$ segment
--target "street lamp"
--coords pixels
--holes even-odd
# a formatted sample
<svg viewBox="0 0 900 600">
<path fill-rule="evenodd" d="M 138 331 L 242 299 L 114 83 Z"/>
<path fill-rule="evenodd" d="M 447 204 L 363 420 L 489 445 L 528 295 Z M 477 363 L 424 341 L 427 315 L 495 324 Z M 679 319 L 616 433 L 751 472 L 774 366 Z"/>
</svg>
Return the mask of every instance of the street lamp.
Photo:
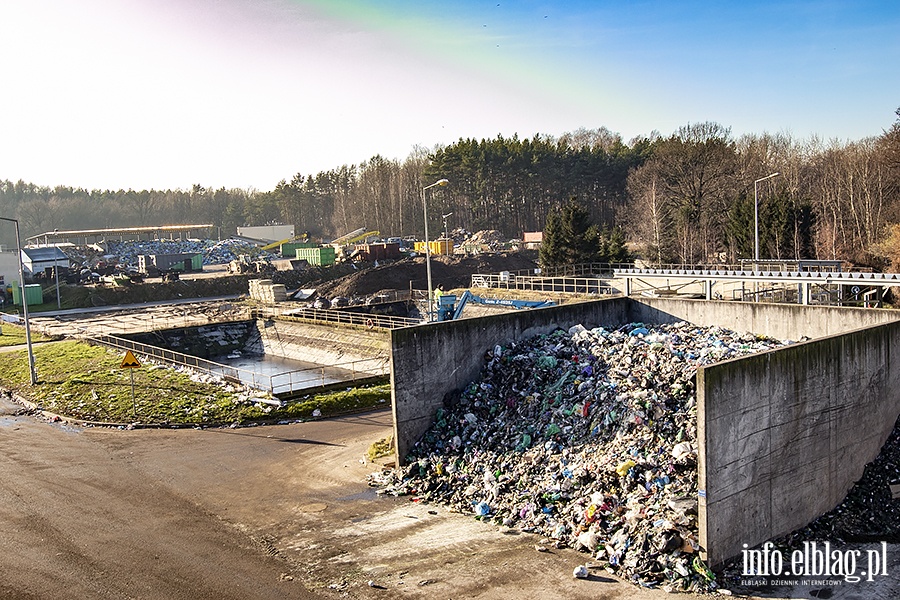
<svg viewBox="0 0 900 600">
<path fill-rule="evenodd" d="M 442 218 L 444 226 L 444 233 L 443 238 L 447 240 L 447 218 L 453 214 L 453 212 L 449 212 L 451 213 L 444 214 L 443 213 Z"/>
<path fill-rule="evenodd" d="M 422 189 L 422 193 L 424 217 L 424 235 L 426 254 L 427 285 L 428 287 L 427 293 L 428 307 L 428 320 L 432 322 L 432 284 L 431 265 L 430 260 L 431 256 L 428 232 L 428 222 L 427 203 L 425 191 L 436 186 L 445 186 L 450 182 L 446 179 L 441 179 L 436 182 L 427 186 Z"/>
<path fill-rule="evenodd" d="M 754 256 L 755 262 L 759 262 L 759 218 L 758 195 L 758 183 L 777 176 L 781 173 L 776 172 L 754 181 L 754 200 L 755 240 L 755 249 Z M 754 265 L 754 270 L 756 269 L 756 265 Z"/>
<path fill-rule="evenodd" d="M 26 342 L 29 365 L 30 381 L 33 386 L 37 383 L 37 376 L 35 366 L 35 362 L 30 332 L 30 328 L 28 312 L 27 308 L 28 304 L 25 292 L 25 288 L 24 269 L 22 259 L 22 253 L 18 221 L 15 219 L 0 217 L 0 220 L 12 222 L 15 224 L 20 284 L 20 297 L 22 301 L 26 335 Z"/>
</svg>

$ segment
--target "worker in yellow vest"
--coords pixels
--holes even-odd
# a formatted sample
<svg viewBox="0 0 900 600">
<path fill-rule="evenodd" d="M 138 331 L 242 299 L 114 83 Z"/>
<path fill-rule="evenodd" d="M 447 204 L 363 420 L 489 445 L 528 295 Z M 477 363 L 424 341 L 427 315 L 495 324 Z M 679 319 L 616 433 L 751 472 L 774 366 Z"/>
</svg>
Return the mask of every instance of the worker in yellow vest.
<svg viewBox="0 0 900 600">
<path fill-rule="evenodd" d="M 437 286 L 434 292 L 434 302 L 436 308 L 440 306 L 440 299 L 444 293 L 444 289 L 442 284 Z"/>
</svg>

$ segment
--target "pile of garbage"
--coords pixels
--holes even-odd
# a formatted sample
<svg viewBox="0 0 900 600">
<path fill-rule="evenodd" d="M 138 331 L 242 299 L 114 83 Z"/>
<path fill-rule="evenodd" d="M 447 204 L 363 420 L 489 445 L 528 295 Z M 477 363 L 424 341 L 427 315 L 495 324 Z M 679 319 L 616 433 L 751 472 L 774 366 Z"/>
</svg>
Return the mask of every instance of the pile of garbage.
<svg viewBox="0 0 900 600">
<path fill-rule="evenodd" d="M 790 544 L 804 540 L 825 539 L 859 543 L 877 541 L 887 541 L 900 544 L 900 419 L 897 419 L 893 430 L 876 458 L 864 468 L 863 475 L 855 484 L 839 506 L 814 521 L 808 526 L 788 538 Z"/>
<path fill-rule="evenodd" d="M 277 255 L 261 251 L 252 243 L 236 239 L 230 238 L 221 241 L 209 239 L 115 241 L 106 241 L 97 245 L 64 247 L 64 251 L 73 262 L 91 267 L 110 265 L 138 268 L 138 255 L 192 254 L 203 254 L 203 265 L 225 264 L 229 263 L 240 255 L 248 255 L 267 260 L 278 259 Z"/>
<path fill-rule="evenodd" d="M 440 410 L 433 425 L 407 456 L 408 467 L 372 475 L 371 482 L 383 494 L 414 495 L 421 501 L 441 503 L 495 524 L 547 537 L 543 543 L 589 551 L 616 574 L 643 586 L 661 586 L 668 590 L 714 590 L 714 577 L 698 556 L 696 408 L 693 377 L 698 366 L 774 348 L 789 343 L 713 327 L 705 328 L 683 323 L 650 327 L 637 322 L 615 329 L 576 327 L 495 348 L 487 354 L 480 381 L 470 384 L 459 397 Z"/>
</svg>

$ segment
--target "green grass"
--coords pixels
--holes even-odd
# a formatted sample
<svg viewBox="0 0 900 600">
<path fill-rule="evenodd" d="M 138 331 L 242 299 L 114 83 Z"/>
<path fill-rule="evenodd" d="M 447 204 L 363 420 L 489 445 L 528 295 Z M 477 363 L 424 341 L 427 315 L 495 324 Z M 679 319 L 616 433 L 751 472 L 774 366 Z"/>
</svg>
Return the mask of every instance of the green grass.
<svg viewBox="0 0 900 600">
<path fill-rule="evenodd" d="M 26 344 L 26 334 L 24 326 L 19 326 L 4 322 L 0 327 L 0 332 L 3 332 L 0 336 L 0 347 L 5 347 L 9 346 L 22 345 Z M 51 339 L 33 330 L 31 332 L 32 342 L 42 342 Z"/>
<path fill-rule="evenodd" d="M 365 387 L 353 388 L 345 390 L 311 395 L 292 402 L 281 408 L 274 410 L 272 414 L 285 418 L 306 418 L 311 417 L 316 409 L 320 410 L 322 416 L 330 416 L 384 405 L 390 402 L 390 384 L 384 384 Z"/>
<path fill-rule="evenodd" d="M 200 383 L 174 369 L 146 364 L 140 369 L 120 369 L 124 354 L 75 340 L 35 345 L 34 350 L 38 384 L 31 387 L 25 349 L 0 353 L 0 385 L 14 390 L 46 410 L 68 417 L 90 421 L 121 423 L 133 422 L 175 425 L 219 425 L 260 421 L 310 418 L 317 408 L 323 417 L 381 405 L 390 400 L 390 385 L 383 385 L 310 396 L 281 407 L 255 402 L 228 383 Z M 132 400 L 131 375 L 134 379 L 134 404 Z"/>
</svg>

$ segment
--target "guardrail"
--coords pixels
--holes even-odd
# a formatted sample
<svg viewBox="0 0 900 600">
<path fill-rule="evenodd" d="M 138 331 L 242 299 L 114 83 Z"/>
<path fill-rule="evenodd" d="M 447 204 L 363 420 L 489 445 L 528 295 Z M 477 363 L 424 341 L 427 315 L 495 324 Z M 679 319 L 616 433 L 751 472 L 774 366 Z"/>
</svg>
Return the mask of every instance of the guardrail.
<svg viewBox="0 0 900 600">
<path fill-rule="evenodd" d="M 656 264 L 643 262 L 644 268 L 671 270 L 754 270 L 760 272 L 795 271 L 810 272 L 872 272 L 871 268 L 853 266 L 839 261 L 793 260 L 744 260 L 738 263 L 718 263 L 700 264 L 668 263 Z M 510 271 L 508 275 L 525 276 L 570 277 L 596 276 L 611 277 L 616 270 L 637 268 L 634 263 L 578 263 L 578 264 Z"/>
<path fill-rule="evenodd" d="M 336 382 L 350 382 L 375 376 L 385 375 L 389 374 L 389 359 L 385 357 L 376 357 L 288 371 L 269 375 L 204 359 L 110 335 L 101 335 L 87 338 L 100 344 L 122 350 L 130 350 L 137 354 L 169 364 L 187 367 L 200 372 L 217 376 L 274 394 L 286 393 Z"/>
</svg>

